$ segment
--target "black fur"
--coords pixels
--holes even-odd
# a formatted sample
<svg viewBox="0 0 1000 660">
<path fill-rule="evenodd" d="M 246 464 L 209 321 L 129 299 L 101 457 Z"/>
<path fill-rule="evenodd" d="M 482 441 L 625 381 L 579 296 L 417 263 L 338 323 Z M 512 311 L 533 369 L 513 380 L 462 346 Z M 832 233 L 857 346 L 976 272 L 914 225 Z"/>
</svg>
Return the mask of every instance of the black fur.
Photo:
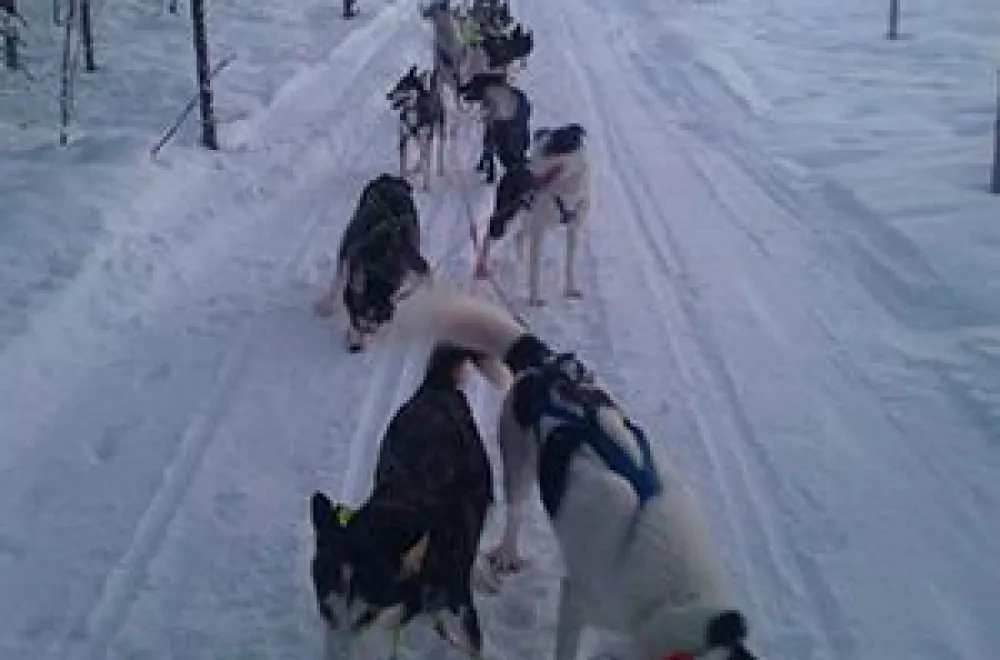
<svg viewBox="0 0 1000 660">
<path fill-rule="evenodd" d="M 362 193 L 356 210 L 344 233 L 338 254 L 338 260 L 345 265 L 348 276 L 343 295 L 343 301 L 353 326 L 361 331 L 363 322 L 378 325 L 391 321 L 394 311 L 393 296 L 400 290 L 407 275 L 412 272 L 423 275 L 429 273 L 429 266 L 420 253 L 420 234 L 417 209 L 412 197 L 412 186 L 404 179 L 388 174 L 382 174 L 367 184 Z"/>
<path fill-rule="evenodd" d="M 533 136 L 536 143 L 542 142 L 543 146 L 541 155 L 547 157 L 568 154 L 579 150 L 582 146 L 586 131 L 580 124 L 573 123 L 553 129 L 546 128 L 537 130 Z"/>
<path fill-rule="evenodd" d="M 483 153 L 476 169 L 486 173 L 486 182 L 493 183 L 496 178 L 494 159 L 498 159 L 506 171 L 523 164 L 527 161 L 527 152 L 530 145 L 530 125 L 531 105 L 524 92 L 510 84 L 502 74 L 485 73 L 476 75 L 458 90 L 464 101 L 483 103 L 486 110 L 486 123 L 484 133 Z M 514 111 L 511 117 L 498 116 L 497 109 L 492 107 L 490 102 L 491 88 L 502 88 L 504 92 L 511 94 L 514 99 Z"/>
<path fill-rule="evenodd" d="M 504 236 L 509 225 L 518 212 L 529 206 L 529 200 L 533 187 L 534 177 L 526 163 L 516 163 L 513 167 L 505 172 L 497 184 L 494 209 L 489 221 L 488 232 L 489 239 L 498 240 Z"/>
<path fill-rule="evenodd" d="M 533 50 L 534 45 L 533 32 L 525 32 L 519 23 L 509 35 L 484 33 L 482 40 L 482 47 L 486 54 L 490 68 L 494 69 L 507 67 L 515 61 L 526 58 Z"/>
<path fill-rule="evenodd" d="M 525 333 L 511 344 L 503 358 L 504 362 L 516 377 L 532 367 L 540 367 L 546 359 L 554 355 L 552 349 L 544 342 L 532 333 Z"/>
<path fill-rule="evenodd" d="M 469 405 L 453 378 L 455 367 L 476 356 L 465 349 L 443 346 L 433 351 L 423 382 L 415 394 L 397 411 L 383 438 L 371 496 L 344 526 L 332 515 L 332 502 L 319 492 L 312 495 L 312 519 L 316 534 L 316 550 L 312 564 L 313 585 L 322 617 L 341 628 L 358 622 L 334 622 L 325 598 L 333 592 L 346 599 L 360 599 L 372 606 L 372 620 L 380 609 L 402 604 L 405 623 L 417 615 L 449 610 L 459 616 L 463 632 L 476 652 L 481 649 L 482 635 L 471 591 L 471 574 L 487 512 L 493 497 L 492 475 L 488 459 Z M 404 574 L 401 559 L 425 535 L 428 540 L 427 552 L 418 573 Z"/>
</svg>

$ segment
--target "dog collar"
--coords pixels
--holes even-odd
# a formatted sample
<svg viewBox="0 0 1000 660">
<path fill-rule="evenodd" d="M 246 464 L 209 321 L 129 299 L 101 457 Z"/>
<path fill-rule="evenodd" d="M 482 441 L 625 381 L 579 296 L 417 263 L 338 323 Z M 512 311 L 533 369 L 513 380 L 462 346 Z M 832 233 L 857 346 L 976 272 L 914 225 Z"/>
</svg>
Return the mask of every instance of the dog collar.
<svg viewBox="0 0 1000 660">
<path fill-rule="evenodd" d="M 334 513 L 338 521 L 341 526 L 347 525 L 355 513 L 353 510 L 342 504 L 336 504 L 334 507 Z"/>
</svg>

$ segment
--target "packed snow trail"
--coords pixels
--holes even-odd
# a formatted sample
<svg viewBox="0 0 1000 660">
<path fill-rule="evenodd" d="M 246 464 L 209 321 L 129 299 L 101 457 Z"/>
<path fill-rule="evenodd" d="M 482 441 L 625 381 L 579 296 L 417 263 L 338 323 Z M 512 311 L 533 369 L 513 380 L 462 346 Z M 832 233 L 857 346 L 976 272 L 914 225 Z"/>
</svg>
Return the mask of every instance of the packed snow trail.
<svg viewBox="0 0 1000 660">
<path fill-rule="evenodd" d="M 0 658 L 318 658 L 319 624 L 307 578 L 309 494 L 315 489 L 356 502 L 367 490 L 379 433 L 419 376 L 425 351 L 385 338 L 361 356 L 344 352 L 340 327 L 312 316 L 311 305 L 331 274 L 330 254 L 366 180 L 395 166 L 396 123 L 386 108 L 384 93 L 412 62 L 427 62 L 430 40 L 412 5 L 392 5 L 333 49 L 329 62 L 292 78 L 268 112 L 248 122 L 239 150 L 206 158 L 198 177 L 165 171 L 163 187 L 140 200 L 143 213 L 0 358 L 0 583 L 6 598 L 0 602 Z M 504 247 L 498 251 L 500 285 L 538 334 L 592 363 L 636 420 L 676 458 L 703 501 L 751 618 L 754 649 L 764 658 L 989 658 L 1000 637 L 985 616 L 1000 593 L 993 565 L 1000 545 L 992 524 L 998 502 L 996 436 L 956 398 L 925 338 L 885 307 L 884 292 L 840 230 L 842 209 L 754 152 L 708 142 L 678 119 L 693 107 L 721 122 L 738 122 L 746 108 L 701 95 L 690 68 L 660 66 L 676 54 L 645 3 L 590 1 L 515 4 L 513 13 L 535 31 L 536 51 L 520 81 L 534 104 L 533 127 L 580 121 L 591 134 L 595 197 L 579 265 L 584 301 L 559 298 L 559 260 L 545 261 L 547 308 L 524 309 L 524 272 L 513 273 Z M 524 532 L 531 565 L 493 597 L 479 597 L 489 659 L 547 658 L 554 639 L 558 553 L 538 505 Z M 478 145 L 465 131 L 459 171 L 417 197 L 428 255 L 442 280 L 469 287 L 468 204 L 482 223 L 491 197 L 468 170 Z M 408 659 L 442 653 L 432 633 L 414 629 L 403 652 Z M 883 241 L 880 256 L 891 277 L 922 273 Z M 480 386 L 472 397 L 490 439 L 497 398 Z M 559 235 L 548 238 L 551 255 L 562 254 Z"/>
<path fill-rule="evenodd" d="M 996 428 L 955 402 L 948 382 L 908 353 L 921 338 L 899 323 L 864 274 L 839 212 L 822 193 L 783 186 L 774 164 L 745 151 L 740 159 L 688 131 L 671 117 L 680 113 L 670 91 L 698 89 L 688 67 L 661 66 L 669 41 L 639 2 L 628 11 L 612 1 L 594 0 L 581 4 L 524 6 L 525 17 L 541 44 L 564 44 L 533 60 L 533 74 L 546 80 L 546 95 L 561 99 L 560 110 L 577 107 L 591 133 L 600 181 L 590 230 L 611 331 L 615 367 L 628 376 L 620 396 L 681 461 L 714 512 L 713 522 L 749 604 L 762 656 L 837 658 L 860 657 L 985 657 L 998 643 L 996 628 L 981 615 L 1000 594 L 1000 576 L 988 568 L 1000 553 L 1000 538 L 995 533 L 998 461 L 995 451 Z M 888 279 L 907 274 L 909 253 L 884 254 Z M 936 290 L 942 318 L 950 318 L 954 302 L 940 299 L 944 287 Z M 737 123 L 745 118 L 731 111 L 716 121 Z M 649 369 L 650 354 L 663 358 L 662 367 Z M 942 608 L 952 624 L 941 626 Z"/>
</svg>

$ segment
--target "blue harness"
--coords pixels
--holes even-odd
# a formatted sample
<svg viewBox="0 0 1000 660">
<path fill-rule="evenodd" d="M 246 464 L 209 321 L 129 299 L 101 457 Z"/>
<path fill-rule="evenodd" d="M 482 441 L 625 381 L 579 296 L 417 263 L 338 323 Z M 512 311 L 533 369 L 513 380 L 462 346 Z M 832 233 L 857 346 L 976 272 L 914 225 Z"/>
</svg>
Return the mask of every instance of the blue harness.
<svg viewBox="0 0 1000 660">
<path fill-rule="evenodd" d="M 537 409 L 536 425 L 548 419 L 555 427 L 549 431 L 541 444 L 540 477 L 544 502 L 551 516 L 558 507 L 565 484 L 565 478 L 571 458 L 579 448 L 586 446 L 596 454 L 609 470 L 625 480 L 636 494 L 638 505 L 626 542 L 630 539 L 638 514 L 652 498 L 660 494 L 663 489 L 662 480 L 655 467 L 649 442 L 643 431 L 626 417 L 623 421 L 639 448 L 640 454 L 638 462 L 603 428 L 597 415 L 599 406 L 582 403 L 583 413 L 576 413 L 554 403 L 551 389 L 559 381 L 572 390 L 583 391 L 579 384 L 558 371 L 558 363 L 573 356 L 561 356 L 539 371 L 547 386 L 535 393 L 546 398 L 544 404 Z"/>
</svg>

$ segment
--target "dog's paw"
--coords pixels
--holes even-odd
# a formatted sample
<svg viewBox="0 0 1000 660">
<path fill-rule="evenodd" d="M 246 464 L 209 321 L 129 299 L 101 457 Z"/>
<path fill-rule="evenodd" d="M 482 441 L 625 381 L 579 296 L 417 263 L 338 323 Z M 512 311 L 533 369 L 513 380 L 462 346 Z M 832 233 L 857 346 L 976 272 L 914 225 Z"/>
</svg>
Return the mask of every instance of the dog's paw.
<svg viewBox="0 0 1000 660">
<path fill-rule="evenodd" d="M 491 570 L 498 576 L 516 573 L 524 569 L 528 564 L 527 560 L 508 548 L 501 545 L 488 552 L 486 556 Z"/>
<path fill-rule="evenodd" d="M 359 353 L 365 350 L 365 337 L 352 332 L 348 330 L 345 336 L 345 342 L 347 350 L 351 353 Z"/>
</svg>

